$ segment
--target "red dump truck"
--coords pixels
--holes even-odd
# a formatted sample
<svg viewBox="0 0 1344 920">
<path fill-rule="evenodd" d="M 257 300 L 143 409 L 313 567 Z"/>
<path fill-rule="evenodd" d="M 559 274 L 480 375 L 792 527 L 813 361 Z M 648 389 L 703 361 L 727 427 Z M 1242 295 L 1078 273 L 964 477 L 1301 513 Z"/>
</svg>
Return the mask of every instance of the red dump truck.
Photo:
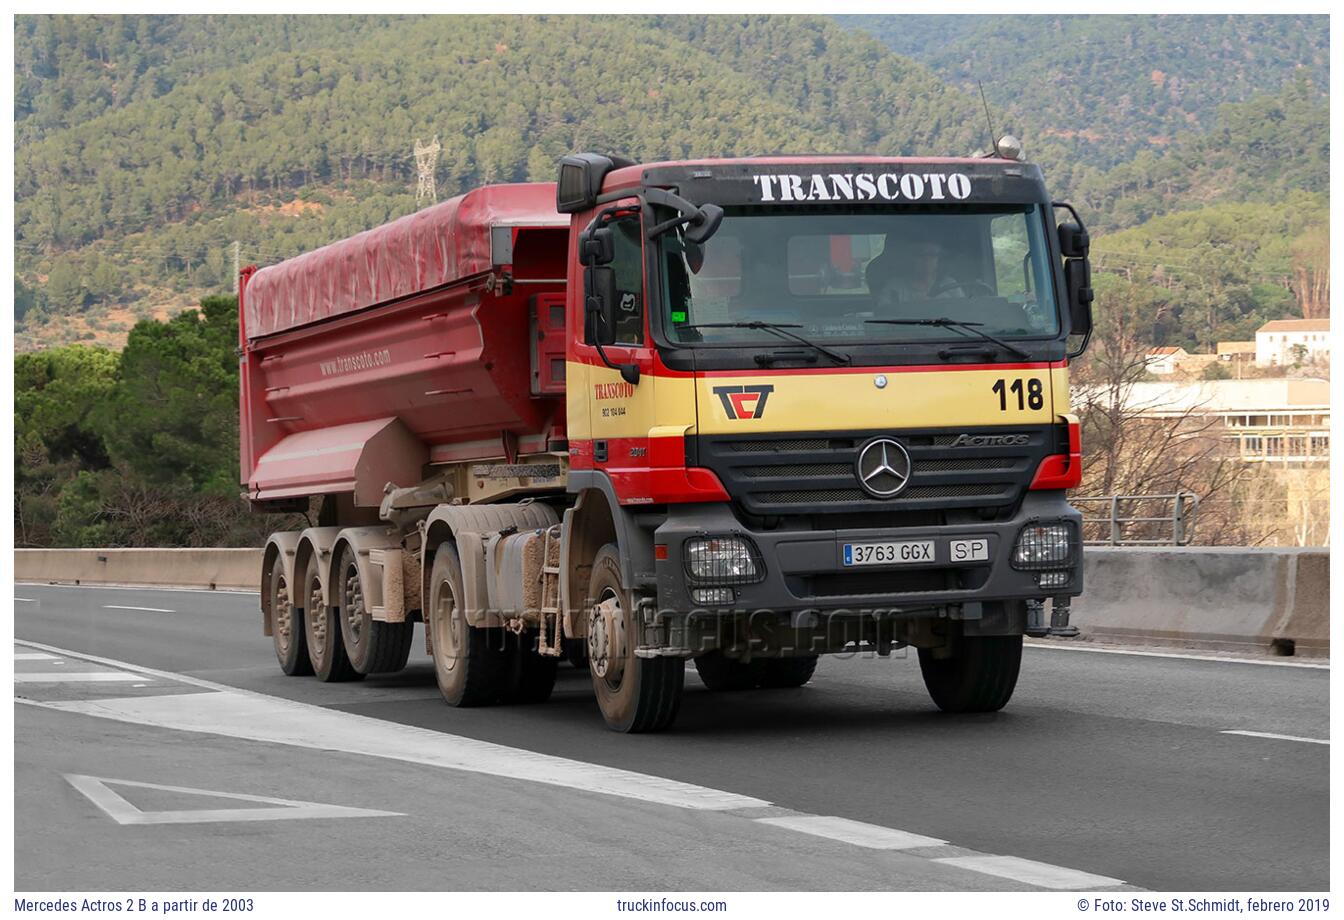
<svg viewBox="0 0 1344 920">
<path fill-rule="evenodd" d="M 1038 168 L 1001 152 L 981 158 L 790 157 L 639 164 L 592 153 L 564 158 L 557 183 L 487 186 L 273 267 L 244 269 L 240 285 L 241 479 L 254 510 L 317 512 L 314 526 L 269 537 L 260 578 L 263 625 L 285 673 L 341 682 L 405 667 L 419 620 L 443 696 L 453 706 L 546 700 L 562 656 L 588 669 L 603 718 L 617 731 L 659 731 L 675 719 L 690 658 L 710 691 L 799 686 L 810 680 L 819 654 L 916 648 L 930 696 L 945 711 L 989 711 L 1005 706 L 1017 681 L 1023 635 L 1067 631 L 1067 602 L 1083 589 L 1079 515 L 1064 498 L 1081 474 L 1077 419 L 1069 414 L 1068 362 L 1084 345 L 1091 325 L 1087 235 L 1070 207 L 1050 202 Z"/>
</svg>

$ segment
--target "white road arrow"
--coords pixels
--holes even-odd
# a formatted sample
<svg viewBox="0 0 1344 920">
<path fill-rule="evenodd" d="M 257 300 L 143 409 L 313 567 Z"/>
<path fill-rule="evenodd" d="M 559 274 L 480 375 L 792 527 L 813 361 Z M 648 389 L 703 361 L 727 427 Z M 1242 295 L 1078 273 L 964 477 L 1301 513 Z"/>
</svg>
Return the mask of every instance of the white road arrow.
<svg viewBox="0 0 1344 920">
<path fill-rule="evenodd" d="M 216 791 L 74 774 L 68 774 L 64 777 L 79 791 L 109 816 L 123 825 L 167 824 L 370 817 L 405 816 L 400 813 Z M 143 811 L 112 790 L 109 785 L 139 788 L 233 800 L 274 806 L 270 808 L 202 809 L 196 810 Z"/>
</svg>

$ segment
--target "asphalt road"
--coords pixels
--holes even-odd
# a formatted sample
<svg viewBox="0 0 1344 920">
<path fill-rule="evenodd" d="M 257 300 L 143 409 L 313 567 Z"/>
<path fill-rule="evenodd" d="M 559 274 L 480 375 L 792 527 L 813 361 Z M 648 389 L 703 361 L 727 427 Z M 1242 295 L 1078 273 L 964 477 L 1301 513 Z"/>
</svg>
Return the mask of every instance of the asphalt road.
<svg viewBox="0 0 1344 920">
<path fill-rule="evenodd" d="M 586 676 L 563 665 L 554 697 L 544 705 L 455 710 L 442 704 L 418 633 L 410 667 L 399 675 L 334 686 L 280 675 L 253 594 L 20 585 L 15 590 L 16 705 L 15 885 L 21 890 L 297 888 L 475 889 L 756 890 L 1034 890 L 1128 886 L 1167 891 L 1321 891 L 1328 887 L 1328 669 L 1030 647 L 1013 703 L 995 716 L 950 717 L 931 706 L 913 658 L 824 658 L 812 683 L 801 689 L 712 695 L 689 671 L 682 712 L 672 732 L 648 736 L 618 736 L 603 727 Z M 278 821 L 239 811 L 296 808 Z M 281 804 L 207 796 L 211 793 L 283 799 Z M 364 810 L 331 816 L 320 805 Z"/>
</svg>

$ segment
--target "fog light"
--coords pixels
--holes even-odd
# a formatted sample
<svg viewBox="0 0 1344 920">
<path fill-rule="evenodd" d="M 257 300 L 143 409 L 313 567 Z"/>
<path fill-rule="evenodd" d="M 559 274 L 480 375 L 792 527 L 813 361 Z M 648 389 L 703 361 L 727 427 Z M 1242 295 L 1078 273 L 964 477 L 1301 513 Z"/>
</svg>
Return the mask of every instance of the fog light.
<svg viewBox="0 0 1344 920">
<path fill-rule="evenodd" d="M 1054 524 L 1032 524 L 1024 528 L 1018 538 L 1011 559 L 1013 567 L 1021 569 L 1055 569 L 1072 564 L 1072 526 L 1062 522 Z"/>
<path fill-rule="evenodd" d="M 1036 578 L 1038 585 L 1042 588 L 1060 588 L 1066 586 L 1070 579 L 1070 572 L 1066 571 L 1049 571 L 1037 574 Z"/>
<path fill-rule="evenodd" d="M 763 576 L 763 569 L 758 560 L 754 547 L 744 539 L 733 537 L 716 537 L 712 538 L 694 538 L 684 542 L 683 551 L 687 571 L 693 580 L 719 585 L 743 584 L 759 581 Z"/>
<path fill-rule="evenodd" d="M 731 588 L 723 587 L 715 588 L 697 588 L 692 590 L 691 595 L 696 603 L 708 606 L 717 605 L 721 606 L 732 604 L 735 598 L 735 591 Z"/>
</svg>

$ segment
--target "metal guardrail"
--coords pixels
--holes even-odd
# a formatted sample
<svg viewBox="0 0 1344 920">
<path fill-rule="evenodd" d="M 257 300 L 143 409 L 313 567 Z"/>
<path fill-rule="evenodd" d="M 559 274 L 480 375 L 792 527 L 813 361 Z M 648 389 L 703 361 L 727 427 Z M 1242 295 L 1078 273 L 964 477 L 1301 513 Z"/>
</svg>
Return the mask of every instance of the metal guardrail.
<svg viewBox="0 0 1344 920">
<path fill-rule="evenodd" d="M 1070 496 L 1070 501 L 1083 512 L 1084 545 L 1139 546 L 1188 545 L 1194 534 L 1200 496 L 1192 492 L 1179 491 L 1172 494 L 1091 496 Z M 1089 506 L 1102 509 L 1102 513 L 1088 516 Z"/>
</svg>

